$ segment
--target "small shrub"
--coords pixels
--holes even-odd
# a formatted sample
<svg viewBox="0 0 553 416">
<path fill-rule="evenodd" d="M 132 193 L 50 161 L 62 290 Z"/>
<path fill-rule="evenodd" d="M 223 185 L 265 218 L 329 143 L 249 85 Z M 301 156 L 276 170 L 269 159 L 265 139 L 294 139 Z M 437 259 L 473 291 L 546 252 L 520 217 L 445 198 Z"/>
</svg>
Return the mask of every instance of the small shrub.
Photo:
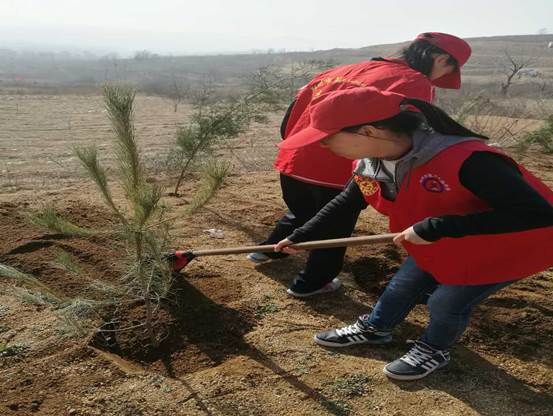
<svg viewBox="0 0 553 416">
<path fill-rule="evenodd" d="M 549 154 L 553 154 L 553 115 L 550 115 L 546 120 L 544 126 L 538 129 L 528 133 L 523 136 L 518 146 L 519 151 L 524 151 L 533 146 L 538 146 L 545 153 Z"/>
<path fill-rule="evenodd" d="M 22 345 L 15 345 L 9 346 L 0 344 L 0 358 L 10 357 L 20 355 L 28 349 L 28 346 Z"/>
<path fill-rule="evenodd" d="M 257 318 L 261 318 L 265 316 L 266 315 L 275 313 L 279 311 L 279 309 L 277 305 L 276 305 L 272 302 L 273 298 L 269 295 L 265 295 L 262 301 L 263 302 L 258 305 L 257 305 L 255 314 Z M 311 360 L 311 357 L 309 357 L 309 360 Z"/>
<path fill-rule="evenodd" d="M 358 373 L 346 378 L 339 378 L 332 382 L 332 386 L 333 390 L 337 392 L 340 396 L 351 397 L 362 396 L 366 391 L 366 386 L 370 379 L 367 375 Z"/>
<path fill-rule="evenodd" d="M 260 318 L 265 316 L 271 314 L 275 313 L 279 311 L 278 307 L 275 304 L 271 303 L 263 303 L 265 304 L 258 305 L 255 313 L 257 318 Z"/>
<path fill-rule="evenodd" d="M 246 82 L 253 94 L 257 96 L 264 102 L 272 105 L 274 110 L 285 108 L 290 104 L 296 95 L 298 90 L 309 82 L 316 74 L 329 69 L 338 65 L 337 61 L 331 60 L 305 60 L 307 61 L 293 62 L 285 66 L 270 65 L 261 68 L 246 77 Z"/>
<path fill-rule="evenodd" d="M 317 73 L 336 65 L 334 61 L 314 60 L 302 62 L 294 62 L 284 67 L 270 66 L 262 68 L 247 77 L 247 91 L 237 98 L 215 101 L 213 89 L 209 86 L 201 90 L 196 96 L 193 102 L 193 110 L 190 122 L 177 130 L 176 151 L 168 157 L 167 165 L 177 169 L 179 173 L 173 194 L 177 195 L 184 176 L 201 156 L 210 155 L 217 144 L 234 154 L 232 148 L 228 144 L 229 140 L 237 137 L 246 131 L 253 122 L 265 122 L 267 114 L 287 107 L 296 95 L 298 89 L 304 85 Z"/>
<path fill-rule="evenodd" d="M 475 132 L 486 136 L 495 142 L 504 145 L 510 145 L 516 142 L 516 138 L 524 128 L 524 123 L 520 123 L 517 110 L 513 107 L 510 113 L 506 114 L 504 109 L 492 99 L 483 95 L 478 95 L 473 97 L 467 97 L 458 110 L 454 113 L 456 121 L 464 125 Z"/>
<path fill-rule="evenodd" d="M 176 156 L 172 156 L 172 164 L 177 166 L 179 173 L 173 194 L 178 195 L 179 189 L 186 174 L 200 156 L 211 155 L 214 145 L 226 142 L 244 132 L 252 122 L 260 122 L 265 120 L 265 106 L 251 96 L 245 96 L 238 99 L 225 102 L 210 103 L 206 98 L 200 98 L 196 100 L 189 125 L 178 127 L 176 141 Z"/>
<path fill-rule="evenodd" d="M 337 416 L 346 416 L 350 415 L 352 411 L 352 407 L 348 402 L 340 400 L 336 400 L 338 401 L 333 401 L 328 403 L 325 407 L 333 414 Z"/>
</svg>

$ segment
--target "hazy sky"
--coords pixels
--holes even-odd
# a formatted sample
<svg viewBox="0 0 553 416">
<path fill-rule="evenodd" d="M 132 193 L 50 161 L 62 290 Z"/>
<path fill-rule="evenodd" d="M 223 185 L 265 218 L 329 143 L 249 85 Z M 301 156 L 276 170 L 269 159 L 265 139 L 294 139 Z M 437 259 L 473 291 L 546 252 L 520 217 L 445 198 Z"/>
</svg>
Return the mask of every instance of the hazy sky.
<svg viewBox="0 0 553 416">
<path fill-rule="evenodd" d="M 74 48 L 125 53 L 146 49 L 160 53 L 200 53 L 242 51 L 267 48 L 294 50 L 328 49 L 336 47 L 358 47 L 409 40 L 422 31 L 443 31 L 466 37 L 518 34 L 534 34 L 543 27 L 553 34 L 553 0 L 424 0 L 339 1 L 315 0 L 124 0 L 0 0 L 0 47 L 32 46 L 44 49 Z"/>
</svg>

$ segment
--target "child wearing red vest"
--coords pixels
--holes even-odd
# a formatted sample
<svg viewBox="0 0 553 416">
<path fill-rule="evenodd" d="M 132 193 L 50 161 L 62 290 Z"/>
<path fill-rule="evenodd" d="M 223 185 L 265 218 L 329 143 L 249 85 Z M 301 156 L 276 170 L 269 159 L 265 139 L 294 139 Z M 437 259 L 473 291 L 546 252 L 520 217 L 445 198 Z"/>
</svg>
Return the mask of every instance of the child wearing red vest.
<svg viewBox="0 0 553 416">
<path fill-rule="evenodd" d="M 310 125 L 279 145 L 291 149 L 318 144 L 345 158 L 360 159 L 355 168 L 354 177 L 346 189 L 309 221 L 277 245 L 276 251 L 295 252 L 287 245 L 321 237 L 321 233 L 338 218 L 369 205 L 388 217 L 390 230 L 399 234 L 393 241 L 403 246 L 409 255 L 383 292 L 371 313 L 362 316 L 352 325 L 319 333 L 314 341 L 324 346 L 339 347 L 362 343 L 381 344 L 390 342 L 392 329 L 404 320 L 423 294 L 432 293 L 428 301 L 430 321 L 424 332 L 406 355 L 384 366 L 384 372 L 391 378 L 402 380 L 419 379 L 446 365 L 450 359 L 449 351 L 467 327 L 473 308 L 493 293 L 512 283 L 553 266 L 553 192 L 533 175 L 501 151 L 485 144 L 485 138 L 461 126 L 436 107 L 422 101 L 368 87 L 332 92 L 318 98 L 309 108 Z M 417 107 L 425 117 L 427 124 L 404 109 L 406 105 Z"/>
<path fill-rule="evenodd" d="M 284 140 L 309 126 L 309 107 L 313 100 L 329 92 L 365 86 L 371 86 L 431 102 L 434 96 L 434 87 L 460 89 L 460 68 L 470 57 L 471 49 L 465 41 L 454 36 L 442 33 L 433 32 L 420 34 L 403 52 L 401 59 L 381 58 L 331 69 L 318 75 L 307 85 L 299 91 L 282 124 L 281 133 Z M 275 168 L 279 171 L 283 198 L 290 210 L 280 220 L 271 234 L 262 244 L 275 244 L 306 222 L 331 200 L 340 193 L 351 176 L 351 161 L 317 145 L 294 149 L 281 148 L 275 162 Z M 338 289 L 340 282 L 337 277 L 342 267 L 345 248 L 335 248 L 311 251 L 304 269 L 296 278 L 287 292 L 293 296 L 303 297 Z M 327 236 L 331 238 L 347 237 L 353 231 L 359 212 L 353 211 L 348 217 L 343 216 L 332 224 Z M 247 258 L 255 262 L 282 257 L 282 253 L 265 254 L 252 252 Z"/>
</svg>

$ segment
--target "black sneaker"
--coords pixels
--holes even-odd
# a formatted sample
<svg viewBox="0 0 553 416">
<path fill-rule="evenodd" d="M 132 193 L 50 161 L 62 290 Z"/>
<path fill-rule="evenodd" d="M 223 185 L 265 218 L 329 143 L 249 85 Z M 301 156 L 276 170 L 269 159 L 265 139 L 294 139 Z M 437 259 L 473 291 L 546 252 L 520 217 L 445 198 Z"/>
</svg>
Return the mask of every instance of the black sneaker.
<svg viewBox="0 0 553 416">
<path fill-rule="evenodd" d="M 417 340 L 407 354 L 385 366 L 383 371 L 389 378 L 400 380 L 417 380 L 425 377 L 434 371 L 447 365 L 450 360 L 450 353 L 446 350 L 436 350 L 425 343 Z"/>
<path fill-rule="evenodd" d="M 334 329 L 320 333 L 314 336 L 314 341 L 320 345 L 330 347 L 344 347 L 357 344 L 385 344 L 391 342 L 392 336 L 390 331 L 381 331 L 366 323 L 366 315 L 362 315 L 354 324 L 338 329 Z"/>
</svg>

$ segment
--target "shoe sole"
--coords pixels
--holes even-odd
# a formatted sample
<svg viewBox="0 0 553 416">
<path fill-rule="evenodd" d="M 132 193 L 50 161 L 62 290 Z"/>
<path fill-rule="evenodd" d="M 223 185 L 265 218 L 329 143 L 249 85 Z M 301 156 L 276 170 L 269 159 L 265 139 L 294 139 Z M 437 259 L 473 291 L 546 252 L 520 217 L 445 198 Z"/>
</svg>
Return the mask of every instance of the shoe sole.
<svg viewBox="0 0 553 416">
<path fill-rule="evenodd" d="M 366 344 L 368 342 L 355 342 L 343 343 L 337 344 L 339 343 L 334 343 L 318 339 L 316 335 L 313 338 L 316 344 L 327 347 L 345 347 L 349 346 L 354 345 Z"/>
<path fill-rule="evenodd" d="M 249 255 L 245 257 L 250 261 L 255 264 L 260 264 L 265 263 L 271 260 L 271 258 L 263 259 L 263 260 L 251 258 Z"/>
<path fill-rule="evenodd" d="M 435 369 L 422 374 L 410 376 L 408 375 L 402 375 L 396 374 L 387 370 L 385 366 L 383 369 L 383 371 L 385 375 L 392 379 L 403 381 L 413 381 L 421 379 L 440 369 L 444 367 L 449 363 L 447 361 L 446 363 L 440 366 Z"/>
<path fill-rule="evenodd" d="M 313 296 L 318 294 L 329 293 L 337 291 L 341 286 L 341 282 L 335 284 L 335 286 L 329 287 L 325 286 L 322 288 L 318 290 L 312 292 L 306 293 L 301 293 L 295 292 L 289 288 L 288 290 L 287 288 L 287 293 L 295 297 L 299 298 L 303 298 Z"/>
<path fill-rule="evenodd" d="M 347 347 L 353 345 L 361 345 L 365 344 L 376 345 L 381 345 L 390 343 L 392 340 L 392 338 L 386 339 L 386 340 L 370 342 L 371 341 L 358 342 L 338 343 L 334 343 L 327 341 L 322 340 L 320 339 L 315 335 L 313 338 L 315 342 L 316 343 L 322 346 L 329 347 L 336 347 L 338 348 L 343 347 Z"/>
</svg>

